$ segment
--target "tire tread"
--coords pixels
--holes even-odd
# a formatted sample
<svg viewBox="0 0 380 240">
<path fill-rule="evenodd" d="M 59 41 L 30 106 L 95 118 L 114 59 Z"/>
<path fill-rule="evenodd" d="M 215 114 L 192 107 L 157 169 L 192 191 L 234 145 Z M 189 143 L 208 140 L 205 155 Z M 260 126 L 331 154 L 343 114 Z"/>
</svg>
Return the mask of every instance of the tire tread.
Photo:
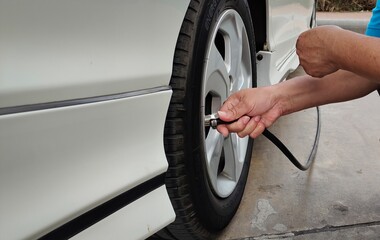
<svg viewBox="0 0 380 240">
<path fill-rule="evenodd" d="M 163 230 L 158 233 L 166 239 L 175 240 L 189 240 L 198 239 L 198 237 L 204 231 L 199 223 L 194 217 L 195 213 L 193 203 L 191 199 L 190 188 L 186 175 L 184 144 L 183 134 L 185 125 L 184 120 L 186 109 L 184 103 L 186 88 L 189 57 L 192 38 L 192 34 L 201 3 L 197 0 L 192 0 L 188 8 L 187 12 L 183 21 L 175 50 L 173 65 L 173 72 L 170 82 L 173 92 L 165 126 L 165 137 L 164 143 L 169 165 L 166 177 L 166 186 L 174 208 L 176 211 L 176 218 L 174 222 Z"/>
<path fill-rule="evenodd" d="M 177 41 L 173 62 L 173 68 L 170 83 L 173 92 L 168 111 L 164 132 L 164 146 L 169 166 L 166 174 L 165 183 L 172 204 L 175 210 L 176 218 L 174 222 L 156 234 L 156 236 L 166 240 L 188 240 L 215 239 L 214 234 L 206 230 L 199 220 L 196 213 L 191 190 L 190 180 L 187 176 L 185 149 L 186 144 L 184 135 L 186 126 L 186 115 L 189 110 L 185 102 L 186 98 L 190 98 L 185 94 L 191 91 L 187 87 L 190 58 L 192 57 L 195 41 L 196 24 L 199 20 L 200 14 L 205 4 L 210 1 L 191 0 L 184 18 Z"/>
</svg>

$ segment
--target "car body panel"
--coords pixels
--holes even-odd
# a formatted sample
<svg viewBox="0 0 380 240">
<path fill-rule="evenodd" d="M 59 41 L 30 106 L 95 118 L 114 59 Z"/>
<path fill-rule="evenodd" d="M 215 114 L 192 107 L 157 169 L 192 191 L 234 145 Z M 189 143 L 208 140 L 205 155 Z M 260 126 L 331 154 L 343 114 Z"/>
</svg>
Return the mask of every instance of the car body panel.
<svg viewBox="0 0 380 240">
<path fill-rule="evenodd" d="M 121 1 L 117 0 L 49 1 L 40 0 L 30 1 L 26 0 L 10 1 L 1 0 L 0 5 L 0 108 L 20 105 L 50 102 L 112 94 L 168 85 L 171 76 L 173 56 L 178 35 L 188 4 L 190 0 L 135 0 Z"/>
<path fill-rule="evenodd" d="M 293 72 L 299 65 L 299 60 L 294 50 L 282 63 L 282 64 L 276 68 L 272 66 L 276 66 L 276 62 L 278 59 L 276 55 L 272 52 L 266 51 L 261 51 L 257 53 L 257 57 L 259 54 L 263 59 L 257 62 L 257 79 L 258 77 L 257 86 L 262 87 L 272 85 L 277 83 L 285 79 L 289 73 Z"/>
<path fill-rule="evenodd" d="M 163 131 L 167 108 L 172 92 L 169 90 L 161 92 L 95 103 L 0 116 L 0 187 L 1 191 L 0 202 L 0 239 L 22 239 L 41 236 L 91 209 L 140 184 L 166 171 L 167 162 L 163 146 Z M 170 212 L 165 219 L 156 218 L 156 226 L 165 223 L 174 218 L 174 213 Z M 154 203 L 166 205 L 170 204 L 169 199 L 161 196 L 166 202 Z M 142 214 L 132 217 L 136 222 L 139 217 L 145 218 Z"/>
<path fill-rule="evenodd" d="M 269 51 L 274 51 L 275 49 L 278 51 L 289 52 L 290 49 L 294 48 L 295 42 L 300 33 L 310 28 L 312 13 L 314 6 L 314 1 L 312 0 L 303 1 L 285 0 L 267 0 L 267 27 L 268 37 L 267 46 Z M 289 54 L 284 53 L 280 55 L 286 56 Z"/>
<path fill-rule="evenodd" d="M 141 198 L 141 199 L 130 204 L 124 208 L 73 237 L 72 240 L 114 240 L 137 239 L 145 239 L 170 223 L 174 220 L 174 212 L 167 195 L 165 186 L 162 186 Z M 131 215 L 140 217 L 137 218 L 131 218 Z M 164 219 L 169 219 L 166 222 L 162 221 Z"/>
<path fill-rule="evenodd" d="M 263 60 L 258 61 L 258 86 L 265 86 L 277 83 L 285 78 L 288 73 L 295 70 L 295 68 L 299 65 L 299 61 L 295 51 L 295 44 L 299 34 L 307 30 L 311 27 L 313 13 L 315 5 L 315 1 L 313 0 L 302 1 L 284 0 L 267 0 L 267 42 L 264 51 L 257 53 L 263 56 Z"/>
</svg>

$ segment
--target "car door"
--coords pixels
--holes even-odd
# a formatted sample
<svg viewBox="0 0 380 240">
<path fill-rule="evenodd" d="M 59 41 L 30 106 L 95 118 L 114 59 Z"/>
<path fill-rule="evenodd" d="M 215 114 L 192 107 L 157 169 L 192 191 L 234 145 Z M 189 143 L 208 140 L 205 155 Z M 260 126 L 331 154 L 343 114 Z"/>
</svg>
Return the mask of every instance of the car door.
<svg viewBox="0 0 380 240">
<path fill-rule="evenodd" d="M 269 35 L 268 44 L 268 49 L 271 51 L 275 51 L 283 57 L 278 59 L 276 63 L 277 66 L 294 51 L 295 51 L 294 46 L 299 34 L 309 29 L 312 22 L 312 11 L 314 8 L 315 1 L 311 0 L 306 1 L 282 0 L 268 0 L 268 37 Z"/>
<path fill-rule="evenodd" d="M 309 29 L 315 25 L 315 0 L 266 0 L 266 7 L 267 15 L 266 22 L 266 30 L 267 34 L 265 46 L 265 49 L 259 53 L 258 72 L 259 86 L 275 84 L 284 79 L 288 73 L 298 67 L 299 62 L 296 53 L 295 44 L 299 34 Z"/>
<path fill-rule="evenodd" d="M 131 239 L 146 237 L 174 220 L 174 213 L 164 185 L 164 174 L 167 168 L 167 162 L 163 146 L 163 129 L 168 106 L 172 92 L 169 86 L 175 44 L 188 2 L 175 0 L 167 1 L 141 0 L 119 1 L 115 0 L 77 1 L 11 1 L 1 0 L 0 5 L 0 226 L 0 239 L 26 239 L 43 237 L 53 239 L 72 237 L 80 231 L 80 239 L 108 239 L 110 231 L 116 237 L 127 236 Z"/>
</svg>

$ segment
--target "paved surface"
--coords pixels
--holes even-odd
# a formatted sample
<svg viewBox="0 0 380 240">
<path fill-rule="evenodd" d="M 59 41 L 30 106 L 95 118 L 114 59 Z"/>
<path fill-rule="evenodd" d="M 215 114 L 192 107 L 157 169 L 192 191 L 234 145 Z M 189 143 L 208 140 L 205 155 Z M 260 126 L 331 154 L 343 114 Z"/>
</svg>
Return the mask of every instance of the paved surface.
<svg viewBox="0 0 380 240">
<path fill-rule="evenodd" d="M 376 92 L 364 98 L 349 102 L 329 105 L 321 107 L 322 128 L 317 156 L 311 170 L 304 172 L 297 170 L 282 154 L 275 146 L 263 137 L 258 138 L 255 142 L 249 178 L 244 197 L 237 214 L 230 225 L 222 235 L 220 239 L 376 239 L 380 239 L 380 138 L 380 97 Z M 316 109 L 311 109 L 283 117 L 271 128 L 272 132 L 285 142 L 298 158 L 306 159 L 312 145 L 316 127 Z"/>
<path fill-rule="evenodd" d="M 356 239 L 365 240 L 380 239 L 380 97 L 377 93 L 373 93 L 368 96 L 354 101 L 329 105 L 321 107 L 322 128 L 317 156 L 311 170 L 304 172 L 300 171 L 293 166 L 272 143 L 263 137 L 258 138 L 255 142 L 249 177 L 242 203 L 235 217 L 219 239 L 238 239 L 243 240 L 274 239 L 299 240 L 314 239 L 318 240 L 341 239 Z M 283 117 L 271 128 L 272 132 L 285 142 L 298 158 L 306 159 L 312 145 L 316 127 L 316 109 L 311 109 Z M 370 14 L 366 13 L 356 17 L 362 19 L 369 18 Z M 302 69 L 297 71 L 296 75 L 304 74 Z M 363 32 L 365 28 L 356 30 Z"/>
</svg>

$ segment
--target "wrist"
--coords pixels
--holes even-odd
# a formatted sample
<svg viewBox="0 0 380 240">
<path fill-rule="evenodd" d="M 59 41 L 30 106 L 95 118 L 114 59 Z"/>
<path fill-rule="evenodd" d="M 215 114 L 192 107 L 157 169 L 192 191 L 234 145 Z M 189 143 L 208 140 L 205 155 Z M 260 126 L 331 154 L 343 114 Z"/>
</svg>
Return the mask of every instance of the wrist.
<svg viewBox="0 0 380 240">
<path fill-rule="evenodd" d="M 292 102 L 290 97 L 286 90 L 286 86 L 283 82 L 268 87 L 270 99 L 275 109 L 276 108 L 280 117 L 281 116 L 288 114 L 292 112 L 292 106 L 291 102 Z"/>
</svg>

